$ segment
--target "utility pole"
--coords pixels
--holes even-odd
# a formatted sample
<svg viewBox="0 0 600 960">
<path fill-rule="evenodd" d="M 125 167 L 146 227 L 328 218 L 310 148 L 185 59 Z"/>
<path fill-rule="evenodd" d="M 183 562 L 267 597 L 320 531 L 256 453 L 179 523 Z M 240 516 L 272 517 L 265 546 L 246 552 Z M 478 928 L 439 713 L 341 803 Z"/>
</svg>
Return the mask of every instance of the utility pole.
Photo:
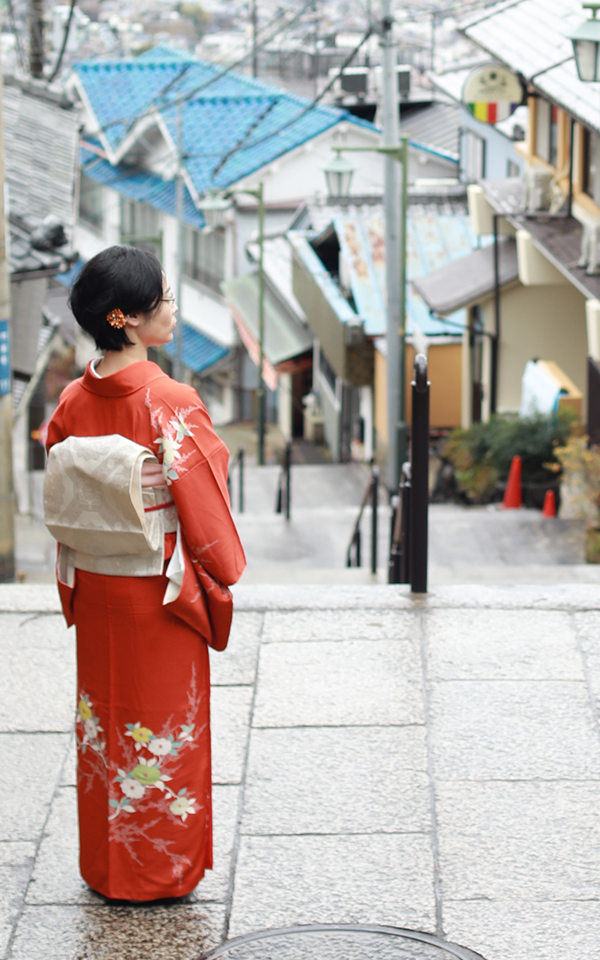
<svg viewBox="0 0 600 960">
<path fill-rule="evenodd" d="M 257 36 L 258 24 L 257 0 L 252 0 L 251 14 L 252 36 L 252 76 L 257 78 L 258 74 Z"/>
<path fill-rule="evenodd" d="M 30 54 L 29 58 L 31 75 L 36 78 L 43 78 L 44 58 L 44 5 L 43 0 L 30 0 Z"/>
<path fill-rule="evenodd" d="M 401 248 L 401 221 L 398 162 L 391 156 L 386 156 L 384 162 L 384 197 L 387 295 L 387 381 L 388 403 L 388 458 L 387 481 L 390 495 L 394 495 L 398 490 L 401 466 L 407 455 L 407 430 L 405 420 L 405 320 L 404 316 L 405 291 L 402 287 L 402 277 L 398 267 L 403 261 L 404 252 Z M 381 44 L 383 51 L 382 75 L 383 79 L 383 146 L 397 148 L 399 143 L 399 109 L 396 47 L 393 36 L 392 0 L 382 0 Z"/>
<path fill-rule="evenodd" d="M 12 435 L 13 417 L 11 387 L 10 348 L 10 289 L 8 267 L 6 256 L 6 225 L 4 203 L 4 191 L 0 188 L 0 582 L 14 580 L 15 570 L 14 501 L 13 478 Z M 4 155 L 2 109 L 2 75 L 0 71 L 0 185 L 4 186 Z"/>
<path fill-rule="evenodd" d="M 180 96 L 177 106 L 177 165 L 176 198 L 177 238 L 177 304 L 179 308 L 179 315 L 177 319 L 176 334 L 176 379 L 181 381 L 183 377 L 183 361 L 182 357 L 183 347 L 182 290 L 182 277 L 184 265 L 184 222 L 183 215 L 184 193 L 183 164 L 183 132 L 182 101 Z"/>
<path fill-rule="evenodd" d="M 318 0 L 314 0 L 313 8 L 314 18 L 314 53 L 313 57 L 314 79 L 314 97 L 318 97 L 319 59 L 319 52 L 318 48 L 319 38 L 318 2 Z"/>
</svg>

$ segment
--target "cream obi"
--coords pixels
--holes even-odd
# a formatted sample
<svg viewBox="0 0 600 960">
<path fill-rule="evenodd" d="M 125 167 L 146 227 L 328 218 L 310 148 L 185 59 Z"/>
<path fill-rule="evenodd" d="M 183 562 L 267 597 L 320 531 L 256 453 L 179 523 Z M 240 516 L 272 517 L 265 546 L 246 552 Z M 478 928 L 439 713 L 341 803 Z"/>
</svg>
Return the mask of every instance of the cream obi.
<svg viewBox="0 0 600 960">
<path fill-rule="evenodd" d="M 123 576 L 152 576 L 162 574 L 164 567 L 164 535 L 177 530 L 177 514 L 169 488 L 141 487 L 142 466 L 145 461 L 159 462 L 152 451 L 118 434 L 95 437 L 70 437 L 52 447 L 49 454 L 44 484 L 45 522 L 50 532 L 60 545 L 57 573 L 61 582 L 73 585 L 75 568 L 106 575 Z"/>
</svg>

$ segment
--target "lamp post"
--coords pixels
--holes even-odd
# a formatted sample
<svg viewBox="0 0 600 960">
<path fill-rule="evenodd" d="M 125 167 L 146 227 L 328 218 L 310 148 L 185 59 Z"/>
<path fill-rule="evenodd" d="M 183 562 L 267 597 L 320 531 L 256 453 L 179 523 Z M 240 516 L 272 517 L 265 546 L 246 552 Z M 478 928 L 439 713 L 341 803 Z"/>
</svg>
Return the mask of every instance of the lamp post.
<svg viewBox="0 0 600 960">
<path fill-rule="evenodd" d="M 584 82 L 595 82 L 600 80 L 600 20 L 596 18 L 600 6 L 600 0 L 589 0 L 582 4 L 582 8 L 591 10 L 591 17 L 572 32 L 569 36 L 572 42 L 575 60 L 579 79 Z"/>
<path fill-rule="evenodd" d="M 334 147 L 337 156 L 323 167 L 329 195 L 333 199 L 347 198 L 354 169 L 350 163 L 341 156 L 341 152 L 376 152 L 382 154 L 391 162 L 399 162 L 402 166 L 400 203 L 396 206 L 396 194 L 393 188 L 385 194 L 385 216 L 387 221 L 389 215 L 393 222 L 399 218 L 397 241 L 388 246 L 388 230 L 386 230 L 386 274 L 388 291 L 387 308 L 387 380 L 388 402 L 388 486 L 391 494 L 397 493 L 402 465 L 407 458 L 408 434 L 405 415 L 406 297 L 407 210 L 408 188 L 408 136 L 401 136 L 399 144 L 374 147 Z M 391 179 L 386 177 L 386 189 Z M 393 294 L 397 288 L 397 299 Z M 398 256 L 393 256 L 396 249 Z"/>
<path fill-rule="evenodd" d="M 266 400 L 265 387 L 263 374 L 264 360 L 264 203 L 264 184 L 261 180 L 256 189 L 246 188 L 235 192 L 242 193 L 255 197 L 258 202 L 258 228 L 259 262 L 258 279 L 259 283 L 258 306 L 259 373 L 257 398 L 258 402 L 257 419 L 257 454 L 258 464 L 262 466 L 265 462 Z M 218 191 L 209 191 L 199 205 L 204 215 L 207 229 L 213 229 L 223 226 L 225 213 L 231 206 L 231 194 Z"/>
</svg>

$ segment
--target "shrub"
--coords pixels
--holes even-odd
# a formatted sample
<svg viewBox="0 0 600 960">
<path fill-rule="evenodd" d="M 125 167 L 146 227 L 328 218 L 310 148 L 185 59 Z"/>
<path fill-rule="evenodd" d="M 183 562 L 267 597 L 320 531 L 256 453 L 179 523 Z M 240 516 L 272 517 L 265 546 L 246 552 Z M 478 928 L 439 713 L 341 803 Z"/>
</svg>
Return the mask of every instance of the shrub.
<svg viewBox="0 0 600 960">
<path fill-rule="evenodd" d="M 575 417 L 571 410 L 565 409 L 555 414 L 522 419 L 515 415 L 494 415 L 488 422 L 474 424 L 470 429 L 456 429 L 450 434 L 441 455 L 453 464 L 457 481 L 460 487 L 473 502 L 480 503 L 489 501 L 496 483 L 507 479 L 513 457 L 518 454 L 522 461 L 522 478 L 524 482 L 550 482 L 555 480 L 562 467 L 556 456 L 556 448 L 565 444 L 573 428 Z"/>
</svg>

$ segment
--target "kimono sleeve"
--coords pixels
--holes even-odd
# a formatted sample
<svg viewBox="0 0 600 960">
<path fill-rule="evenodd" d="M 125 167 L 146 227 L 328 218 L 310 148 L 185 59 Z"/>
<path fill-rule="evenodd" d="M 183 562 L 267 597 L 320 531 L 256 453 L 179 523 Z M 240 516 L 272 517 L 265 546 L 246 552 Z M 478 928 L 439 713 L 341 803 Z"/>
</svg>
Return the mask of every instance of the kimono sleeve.
<svg viewBox="0 0 600 960">
<path fill-rule="evenodd" d="M 156 437 L 153 442 L 178 513 L 179 520 L 192 560 L 197 562 L 215 579 L 225 585 L 233 584 L 239 579 L 246 565 L 244 552 L 231 514 L 227 484 L 229 451 L 216 434 L 204 405 L 194 390 L 179 384 L 172 383 L 161 397 L 152 396 L 148 390 L 147 403 Z"/>
</svg>

